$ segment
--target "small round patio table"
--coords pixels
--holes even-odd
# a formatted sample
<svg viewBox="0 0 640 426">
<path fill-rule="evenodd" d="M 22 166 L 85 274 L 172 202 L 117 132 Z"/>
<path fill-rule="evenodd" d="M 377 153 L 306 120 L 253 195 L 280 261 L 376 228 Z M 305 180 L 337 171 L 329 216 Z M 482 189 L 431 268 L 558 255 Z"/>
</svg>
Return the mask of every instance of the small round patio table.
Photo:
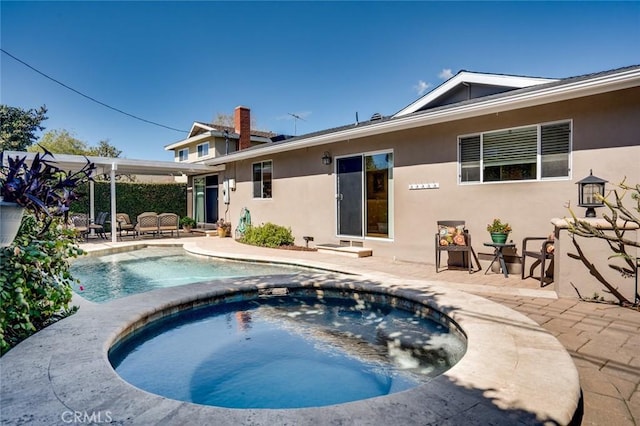
<svg viewBox="0 0 640 426">
<path fill-rule="evenodd" d="M 484 246 L 490 247 L 494 247 L 494 255 L 493 259 L 491 263 L 485 272 L 485 276 L 493 265 L 497 259 L 498 260 L 503 273 L 506 279 L 508 276 L 508 272 L 506 264 L 503 253 L 503 249 L 510 247 L 515 247 L 515 243 L 496 243 L 493 242 L 489 243 L 484 243 Z"/>
</svg>

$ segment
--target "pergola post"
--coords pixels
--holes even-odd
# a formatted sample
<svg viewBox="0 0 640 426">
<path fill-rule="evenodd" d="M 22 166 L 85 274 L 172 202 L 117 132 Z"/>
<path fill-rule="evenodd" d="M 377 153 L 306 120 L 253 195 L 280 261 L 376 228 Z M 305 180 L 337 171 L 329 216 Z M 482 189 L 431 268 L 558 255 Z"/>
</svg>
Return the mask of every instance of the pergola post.
<svg viewBox="0 0 640 426">
<path fill-rule="evenodd" d="M 117 211 L 116 200 L 116 176 L 117 164 L 112 162 L 110 173 L 110 191 L 111 201 L 110 205 L 111 207 L 111 230 L 112 242 L 115 243 L 117 242 L 117 238 L 118 224 L 116 216 Z"/>
<path fill-rule="evenodd" d="M 94 185 L 94 181 L 90 179 L 89 184 L 89 207 L 90 205 L 89 211 L 90 223 L 94 223 L 95 219 L 95 200 Z M 95 230 L 92 228 L 90 231 L 90 235 L 93 236 L 95 235 Z"/>
</svg>

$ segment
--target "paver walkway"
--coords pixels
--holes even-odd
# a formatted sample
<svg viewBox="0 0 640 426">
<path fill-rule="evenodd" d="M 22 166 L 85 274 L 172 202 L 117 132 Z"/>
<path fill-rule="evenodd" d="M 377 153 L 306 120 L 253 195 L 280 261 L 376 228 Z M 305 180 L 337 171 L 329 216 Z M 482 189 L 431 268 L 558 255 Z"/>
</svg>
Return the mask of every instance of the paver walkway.
<svg viewBox="0 0 640 426">
<path fill-rule="evenodd" d="M 398 278 L 431 280 L 446 284 L 457 289 L 481 295 L 525 314 L 557 337 L 571 355 L 578 369 L 584 397 L 584 408 L 583 425 L 640 425 L 640 311 L 607 304 L 586 302 L 567 298 L 558 299 L 553 291 L 539 288 L 535 279 L 521 280 L 519 276 L 511 275 L 507 278 L 500 274 L 479 272 L 469 275 L 467 271 L 450 270 L 436 274 L 434 265 L 396 261 L 380 257 L 350 258 L 331 254 L 258 248 L 237 243 L 230 238 L 203 237 L 178 240 L 192 242 L 208 250 L 250 258 L 254 256 L 276 260 L 293 259 L 299 262 L 311 262 L 339 270 L 370 274 L 381 280 L 388 276 Z M 87 244 L 86 248 L 95 249 L 111 244 Z M 554 392 L 554 389 L 540 389 L 540 392 Z"/>
</svg>

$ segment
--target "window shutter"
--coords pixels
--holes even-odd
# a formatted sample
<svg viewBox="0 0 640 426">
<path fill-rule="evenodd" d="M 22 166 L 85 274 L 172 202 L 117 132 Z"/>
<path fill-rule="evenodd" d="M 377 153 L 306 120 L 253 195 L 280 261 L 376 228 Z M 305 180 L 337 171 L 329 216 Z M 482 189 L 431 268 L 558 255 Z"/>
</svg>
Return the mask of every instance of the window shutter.
<svg viewBox="0 0 640 426">
<path fill-rule="evenodd" d="M 460 138 L 459 153 L 461 170 L 460 181 L 463 182 L 476 182 L 480 181 L 480 151 L 481 138 L 479 134 L 474 136 Z"/>
<path fill-rule="evenodd" d="M 541 131 L 541 155 L 566 154 L 569 152 L 569 144 L 570 128 L 569 123 L 560 123 L 558 124 L 542 126 Z"/>
<path fill-rule="evenodd" d="M 543 178 L 548 177 L 553 177 L 568 176 L 570 135 L 571 130 L 569 121 L 562 123 L 547 125 L 541 127 L 541 173 Z"/>
<path fill-rule="evenodd" d="M 537 162 L 537 127 L 524 128 L 488 133 L 484 134 L 483 141 L 483 158 L 484 166 L 496 166 L 518 164 L 533 163 Z"/>
<path fill-rule="evenodd" d="M 461 163 L 476 162 L 480 160 L 480 135 L 470 137 L 460 138 L 460 159 Z"/>
</svg>

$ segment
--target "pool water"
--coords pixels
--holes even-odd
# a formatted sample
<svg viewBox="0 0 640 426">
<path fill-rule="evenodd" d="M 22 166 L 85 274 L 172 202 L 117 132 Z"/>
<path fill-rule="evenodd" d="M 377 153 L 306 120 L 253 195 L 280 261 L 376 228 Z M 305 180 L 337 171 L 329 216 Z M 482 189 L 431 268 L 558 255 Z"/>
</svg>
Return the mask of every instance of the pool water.
<svg viewBox="0 0 640 426">
<path fill-rule="evenodd" d="M 194 256 L 186 253 L 182 247 L 148 247 L 143 249 L 102 256 L 85 256 L 74 261 L 71 265 L 71 275 L 80 281 L 73 286 L 74 291 L 89 300 L 96 302 L 104 302 L 129 295 L 140 293 L 160 288 L 176 286 L 197 282 L 222 278 L 277 274 L 295 274 L 309 269 L 258 263 L 229 261 Z"/>
<path fill-rule="evenodd" d="M 391 394 L 418 386 L 445 371 L 458 361 L 466 350 L 465 340 L 445 327 L 427 318 L 385 305 L 342 298 L 289 297 L 283 296 L 232 302 L 185 311 L 152 323 L 116 344 L 109 352 L 110 361 L 122 378 L 141 389 L 173 399 L 228 408 L 297 408 L 325 406 Z"/>
</svg>

